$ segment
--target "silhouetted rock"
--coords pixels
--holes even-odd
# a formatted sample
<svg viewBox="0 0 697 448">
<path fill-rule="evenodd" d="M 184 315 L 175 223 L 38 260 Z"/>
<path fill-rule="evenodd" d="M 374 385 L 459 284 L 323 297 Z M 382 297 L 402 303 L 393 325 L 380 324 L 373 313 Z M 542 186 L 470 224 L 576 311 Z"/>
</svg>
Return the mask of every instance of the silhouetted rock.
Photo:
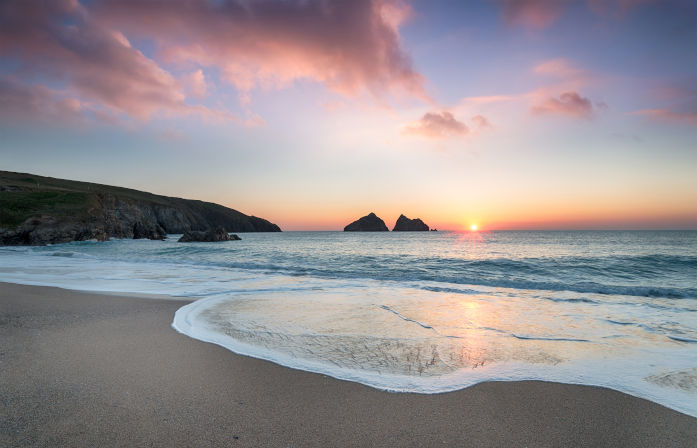
<svg viewBox="0 0 697 448">
<path fill-rule="evenodd" d="M 189 231 L 185 232 L 178 242 L 214 242 L 236 240 L 241 240 L 236 234 L 231 235 L 222 227 L 216 228 L 218 229 L 205 231 Z"/>
<path fill-rule="evenodd" d="M 429 226 L 425 224 L 422 220 L 418 218 L 414 219 L 410 219 L 402 214 L 398 219 L 392 231 L 429 231 Z"/>
<path fill-rule="evenodd" d="M 370 214 L 359 219 L 351 223 L 344 228 L 344 231 L 389 231 L 383 220 L 378 217 L 372 212 Z"/>
</svg>

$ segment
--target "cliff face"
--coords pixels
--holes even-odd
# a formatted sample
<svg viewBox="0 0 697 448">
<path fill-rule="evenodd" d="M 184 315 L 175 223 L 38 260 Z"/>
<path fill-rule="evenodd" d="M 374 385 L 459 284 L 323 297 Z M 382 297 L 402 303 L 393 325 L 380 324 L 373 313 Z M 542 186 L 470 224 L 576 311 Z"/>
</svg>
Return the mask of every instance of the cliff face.
<svg viewBox="0 0 697 448">
<path fill-rule="evenodd" d="M 429 226 L 425 224 L 422 220 L 418 218 L 414 219 L 410 219 L 402 214 L 398 219 L 392 231 L 429 231 Z"/>
<path fill-rule="evenodd" d="M 199 231 L 222 227 L 232 232 L 262 232 L 281 231 L 278 226 L 264 219 L 247 215 L 220 205 L 201 201 L 161 196 L 135 190 L 96 184 L 50 178 L 28 174 L 0 171 L 0 245 L 38 245 L 91 239 L 106 240 L 111 237 L 163 239 L 167 233 L 183 233 L 190 230 Z"/>
<path fill-rule="evenodd" d="M 383 220 L 378 217 L 372 212 L 370 214 L 363 217 L 351 223 L 344 228 L 344 231 L 389 231 Z"/>
</svg>

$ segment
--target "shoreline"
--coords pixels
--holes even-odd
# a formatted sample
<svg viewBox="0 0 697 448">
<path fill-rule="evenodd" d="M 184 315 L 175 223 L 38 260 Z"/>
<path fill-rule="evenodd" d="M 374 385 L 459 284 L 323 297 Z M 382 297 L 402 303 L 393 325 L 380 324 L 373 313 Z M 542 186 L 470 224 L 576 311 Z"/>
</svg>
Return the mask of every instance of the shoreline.
<svg viewBox="0 0 697 448">
<path fill-rule="evenodd" d="M 143 298 L 144 295 L 77 291 L 51 287 L 0 283 L 0 400 L 0 444 L 7 446 L 30 445 L 164 445 L 315 446 L 413 446 L 446 445 L 509 446 L 570 445 L 688 446 L 697 436 L 697 419 L 649 401 L 601 387 L 531 381 L 509 382 L 484 382 L 458 391 L 429 395 L 386 392 L 319 374 L 284 367 L 267 361 L 236 354 L 214 344 L 200 342 L 170 328 L 174 314 L 187 300 L 180 298 Z"/>
</svg>

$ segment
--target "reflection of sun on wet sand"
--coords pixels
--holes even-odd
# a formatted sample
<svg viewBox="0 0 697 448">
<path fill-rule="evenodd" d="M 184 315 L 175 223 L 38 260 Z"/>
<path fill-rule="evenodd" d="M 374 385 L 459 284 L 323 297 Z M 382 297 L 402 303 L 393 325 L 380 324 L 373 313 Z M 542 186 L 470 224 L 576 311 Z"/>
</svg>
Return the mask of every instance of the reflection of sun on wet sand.
<svg viewBox="0 0 697 448">
<path fill-rule="evenodd" d="M 669 406 L 689 412 L 694 408 L 685 394 L 691 380 L 690 371 L 648 379 L 644 357 L 647 350 L 660 351 L 663 364 L 684 367 L 685 347 L 669 338 L 630 323 L 608 320 L 604 310 L 590 312 L 587 306 L 565 314 L 560 311 L 576 298 L 568 293 L 557 301 L 538 300 L 534 291 L 527 292 L 493 289 L 489 293 L 433 288 L 422 289 L 373 286 L 369 289 L 344 287 L 339 296 L 333 288 L 292 291 L 252 293 L 236 296 L 222 296 L 201 300 L 178 311 L 174 321 L 175 328 L 195 338 L 219 344 L 235 352 L 277 362 L 282 365 L 325 374 L 387 390 L 426 393 L 453 391 L 484 381 L 541 379 L 599 385 L 649 397 Z M 666 387 L 661 393 L 654 384 Z M 591 300 L 587 294 L 579 300 Z"/>
</svg>

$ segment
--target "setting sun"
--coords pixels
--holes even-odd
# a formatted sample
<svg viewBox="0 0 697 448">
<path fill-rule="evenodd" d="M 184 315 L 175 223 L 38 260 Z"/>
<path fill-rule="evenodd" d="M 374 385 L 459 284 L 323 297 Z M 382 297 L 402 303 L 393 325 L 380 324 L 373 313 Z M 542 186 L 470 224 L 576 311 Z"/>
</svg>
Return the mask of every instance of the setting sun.
<svg viewBox="0 0 697 448">
<path fill-rule="evenodd" d="M 478 230 L 478 226 L 476 224 L 472 224 L 470 227 L 471 232 L 472 231 L 476 231 Z"/>
</svg>

